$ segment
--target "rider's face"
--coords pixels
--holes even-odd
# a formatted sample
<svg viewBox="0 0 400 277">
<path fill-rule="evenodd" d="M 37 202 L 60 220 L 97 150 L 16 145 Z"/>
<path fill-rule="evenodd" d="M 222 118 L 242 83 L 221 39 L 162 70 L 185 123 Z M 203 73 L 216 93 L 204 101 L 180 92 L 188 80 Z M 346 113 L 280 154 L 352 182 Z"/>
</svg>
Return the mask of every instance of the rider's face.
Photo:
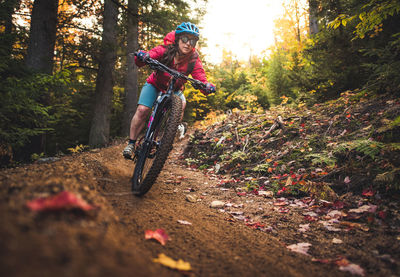
<svg viewBox="0 0 400 277">
<path fill-rule="evenodd" d="M 181 40 L 183 39 L 181 38 L 180 37 L 178 44 L 179 42 L 179 49 L 181 53 L 181 54 L 185 55 L 191 52 L 194 46 L 192 46 L 191 41 L 195 40 L 197 39 L 193 36 L 188 34 L 183 35 L 188 39 Z M 185 41 L 187 42 L 184 42 Z"/>
</svg>

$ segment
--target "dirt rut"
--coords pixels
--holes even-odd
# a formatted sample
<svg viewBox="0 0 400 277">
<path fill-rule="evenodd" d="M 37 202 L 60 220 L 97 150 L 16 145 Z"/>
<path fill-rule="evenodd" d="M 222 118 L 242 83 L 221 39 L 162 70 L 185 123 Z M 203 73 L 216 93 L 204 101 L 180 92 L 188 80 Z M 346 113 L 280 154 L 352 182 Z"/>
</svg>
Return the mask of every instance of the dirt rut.
<svg viewBox="0 0 400 277">
<path fill-rule="evenodd" d="M 193 202 L 186 201 L 187 192 L 199 186 L 215 186 L 217 181 L 209 179 L 201 172 L 181 167 L 177 161 L 184 146 L 183 142 L 176 145 L 156 183 L 147 195 L 140 198 L 131 195 L 129 182 L 133 166 L 132 162 L 123 159 L 121 153 L 123 145 L 115 145 L 108 148 L 66 157 L 51 163 L 36 164 L 0 171 L 0 213 L 2 220 L 0 228 L 0 276 L 180 276 L 184 274 L 192 276 L 347 276 L 332 266 L 313 263 L 309 257 L 291 252 L 278 239 L 267 233 L 252 229 L 239 222 L 233 222 L 217 209 L 210 208 L 210 203 L 200 200 Z M 50 195 L 63 190 L 68 190 L 79 194 L 90 203 L 97 206 L 97 210 L 86 213 L 75 211 L 47 213 L 33 213 L 26 208 L 26 201 L 37 197 Z M 153 261 L 161 252 L 174 259 L 181 259 L 191 264 L 192 271 L 184 273 L 169 269 Z M 171 240 L 164 246 L 153 240 L 144 240 L 144 230 L 164 228 Z M 191 225 L 178 224 L 178 220 L 189 221 Z"/>
</svg>

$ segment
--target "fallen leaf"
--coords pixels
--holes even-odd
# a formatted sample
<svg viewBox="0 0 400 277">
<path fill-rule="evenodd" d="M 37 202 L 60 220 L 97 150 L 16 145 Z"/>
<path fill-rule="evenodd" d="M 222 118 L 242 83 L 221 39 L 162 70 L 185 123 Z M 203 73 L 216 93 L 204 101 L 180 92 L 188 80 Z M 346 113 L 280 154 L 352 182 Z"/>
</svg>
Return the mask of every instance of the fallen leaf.
<svg viewBox="0 0 400 277">
<path fill-rule="evenodd" d="M 368 189 L 363 190 L 362 195 L 365 196 L 369 197 L 374 195 L 375 193 L 375 191 L 374 191 L 370 188 Z"/>
<path fill-rule="evenodd" d="M 51 196 L 44 198 L 40 198 L 29 201 L 26 204 L 29 209 L 33 211 L 59 211 L 64 210 L 79 209 L 84 211 L 88 211 L 94 209 L 94 207 L 73 193 L 68 191 L 63 191 L 53 196 Z"/>
<path fill-rule="evenodd" d="M 332 241 L 332 243 L 336 244 L 340 244 L 344 242 L 343 241 L 339 239 L 335 238 L 333 238 Z"/>
<path fill-rule="evenodd" d="M 299 254 L 310 255 L 306 252 L 308 252 L 309 248 L 311 245 L 310 243 L 296 243 L 298 244 L 294 244 L 287 246 L 287 248 L 294 252 L 301 253 Z"/>
<path fill-rule="evenodd" d="M 158 241 L 163 245 L 165 245 L 168 240 L 170 240 L 169 236 L 167 234 L 164 229 L 158 229 L 154 231 L 152 230 L 146 230 L 145 233 L 145 239 L 154 239 Z"/>
<path fill-rule="evenodd" d="M 317 217 L 318 217 L 318 214 L 314 212 L 310 211 L 311 212 L 307 212 L 303 213 L 304 216 Z"/>
<path fill-rule="evenodd" d="M 361 206 L 356 209 L 351 209 L 350 208 L 349 213 L 360 213 L 369 212 L 373 213 L 377 210 L 377 206 L 375 205 L 365 205 Z"/>
<path fill-rule="evenodd" d="M 323 220 L 319 221 L 319 223 L 321 223 L 328 231 L 337 232 L 342 230 L 339 228 L 337 228 L 331 225 L 336 222 L 331 221 L 333 220 L 325 221 L 321 221 Z"/>
<path fill-rule="evenodd" d="M 297 230 L 300 232 L 305 232 L 309 230 L 310 228 L 310 224 L 300 224 L 299 227 L 301 227 Z"/>
<path fill-rule="evenodd" d="M 258 194 L 259 195 L 266 197 L 272 198 L 273 196 L 273 192 L 271 191 L 259 191 Z"/>
<path fill-rule="evenodd" d="M 304 218 L 306 221 L 313 222 L 317 220 L 317 218 L 315 217 L 310 216 L 306 215 L 308 216 L 304 216 Z"/>
<path fill-rule="evenodd" d="M 223 208 L 225 206 L 225 202 L 217 200 L 215 200 L 211 202 L 210 205 L 211 208 Z"/>
<path fill-rule="evenodd" d="M 351 228 L 357 228 L 362 230 L 366 232 L 369 231 L 369 228 L 366 226 L 358 223 L 346 221 L 341 221 L 340 224 Z"/>
<path fill-rule="evenodd" d="M 326 216 L 326 217 L 331 218 L 338 218 L 342 217 L 342 213 L 339 211 L 337 210 L 333 210 L 329 212 Z"/>
<path fill-rule="evenodd" d="M 359 265 L 351 263 L 347 260 L 347 259 L 343 258 L 339 260 L 335 263 L 339 266 L 339 270 L 349 272 L 354 275 L 364 276 L 364 271 Z"/>
<path fill-rule="evenodd" d="M 292 185 L 293 182 L 291 177 L 289 176 L 286 182 L 285 186 L 289 186 Z"/>
<path fill-rule="evenodd" d="M 292 207 L 301 208 L 305 208 L 309 206 L 302 201 L 298 199 L 295 199 L 292 204 L 289 205 Z"/>
<path fill-rule="evenodd" d="M 177 220 L 178 223 L 185 225 L 192 225 L 192 223 L 184 220 Z"/>
<path fill-rule="evenodd" d="M 339 200 L 335 200 L 337 201 L 334 201 L 333 205 L 336 209 L 340 209 L 344 208 L 345 204 L 345 203 Z"/>
<path fill-rule="evenodd" d="M 169 257 L 162 253 L 160 254 L 159 254 L 158 258 L 153 259 L 153 262 L 159 263 L 163 265 L 172 269 L 174 269 L 182 271 L 189 271 L 192 269 L 190 263 L 188 262 L 186 262 L 180 259 L 177 261 Z"/>
<path fill-rule="evenodd" d="M 277 199 L 279 200 L 273 203 L 275 204 L 272 205 L 277 206 L 285 206 L 289 203 L 287 203 L 285 198 L 285 200 L 281 200 Z"/>
<path fill-rule="evenodd" d="M 380 211 L 379 210 L 378 215 L 381 219 L 386 219 L 386 217 L 387 215 L 385 211 Z"/>
<path fill-rule="evenodd" d="M 250 227 L 254 229 L 260 229 L 260 230 L 265 227 L 265 225 L 258 222 L 255 222 L 251 223 L 246 223 L 246 226 Z"/>
</svg>

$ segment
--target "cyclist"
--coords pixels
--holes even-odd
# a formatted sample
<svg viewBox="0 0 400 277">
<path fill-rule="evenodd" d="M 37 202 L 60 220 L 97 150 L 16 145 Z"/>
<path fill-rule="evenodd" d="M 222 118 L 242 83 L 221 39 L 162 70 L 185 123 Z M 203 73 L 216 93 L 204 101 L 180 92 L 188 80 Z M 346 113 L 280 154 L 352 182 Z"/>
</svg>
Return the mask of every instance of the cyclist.
<svg viewBox="0 0 400 277">
<path fill-rule="evenodd" d="M 174 33 L 170 32 L 163 41 L 169 41 L 172 43 L 165 45 L 161 45 L 154 48 L 147 52 L 139 51 L 135 61 L 136 65 L 140 67 L 145 65 L 146 59 L 151 58 L 159 61 L 169 67 L 186 75 L 191 74 L 193 78 L 198 80 L 206 84 L 206 91 L 201 91 L 206 95 L 215 91 L 215 86 L 208 82 L 199 56 L 195 49 L 196 44 L 199 38 L 199 29 L 192 23 L 188 22 L 184 22 L 176 28 Z M 148 78 L 141 91 L 136 111 L 131 121 L 130 130 L 130 135 L 128 144 L 123 151 L 124 158 L 131 158 L 134 152 L 136 140 L 140 132 L 143 128 L 147 117 L 150 112 L 158 94 L 161 91 L 166 91 L 171 76 L 165 72 L 153 72 Z M 186 105 L 186 100 L 182 91 L 182 87 L 186 81 L 181 79 L 176 82 L 175 89 L 175 94 L 181 98 L 183 111 Z"/>
</svg>

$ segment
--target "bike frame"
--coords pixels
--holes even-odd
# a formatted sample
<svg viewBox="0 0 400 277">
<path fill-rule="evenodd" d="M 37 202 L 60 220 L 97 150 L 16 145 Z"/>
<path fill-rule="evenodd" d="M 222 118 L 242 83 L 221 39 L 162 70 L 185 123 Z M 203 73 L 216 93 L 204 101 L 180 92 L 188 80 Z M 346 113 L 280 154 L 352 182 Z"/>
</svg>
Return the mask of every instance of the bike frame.
<svg viewBox="0 0 400 277">
<path fill-rule="evenodd" d="M 163 113 L 163 109 L 168 103 L 169 102 L 173 92 L 173 88 L 176 82 L 176 78 L 172 77 L 170 83 L 166 92 L 164 94 L 161 90 L 159 93 L 155 103 L 147 125 L 147 129 L 144 138 L 144 143 L 150 144 L 153 143 L 154 134 L 156 127 L 161 119 L 162 118 L 161 114 Z"/>
<path fill-rule="evenodd" d="M 161 63 L 148 57 L 145 62 L 148 65 L 154 70 L 167 72 L 171 77 L 168 87 L 165 93 L 159 92 L 156 100 L 154 104 L 149 118 L 144 136 L 140 139 L 139 146 L 135 152 L 133 160 L 137 161 L 132 179 L 132 190 L 135 195 L 140 196 L 148 192 L 151 187 L 154 183 L 164 164 L 173 146 L 173 141 L 181 116 L 181 110 L 179 98 L 173 95 L 176 82 L 179 78 L 190 82 L 195 89 L 206 90 L 206 85 L 200 81 L 188 77 L 182 73 L 172 69 Z M 147 159 L 154 159 L 151 163 L 147 163 Z M 167 115 L 168 110 L 172 113 Z M 159 130 L 162 134 L 158 134 Z M 137 56 L 139 54 L 133 53 Z"/>
</svg>

